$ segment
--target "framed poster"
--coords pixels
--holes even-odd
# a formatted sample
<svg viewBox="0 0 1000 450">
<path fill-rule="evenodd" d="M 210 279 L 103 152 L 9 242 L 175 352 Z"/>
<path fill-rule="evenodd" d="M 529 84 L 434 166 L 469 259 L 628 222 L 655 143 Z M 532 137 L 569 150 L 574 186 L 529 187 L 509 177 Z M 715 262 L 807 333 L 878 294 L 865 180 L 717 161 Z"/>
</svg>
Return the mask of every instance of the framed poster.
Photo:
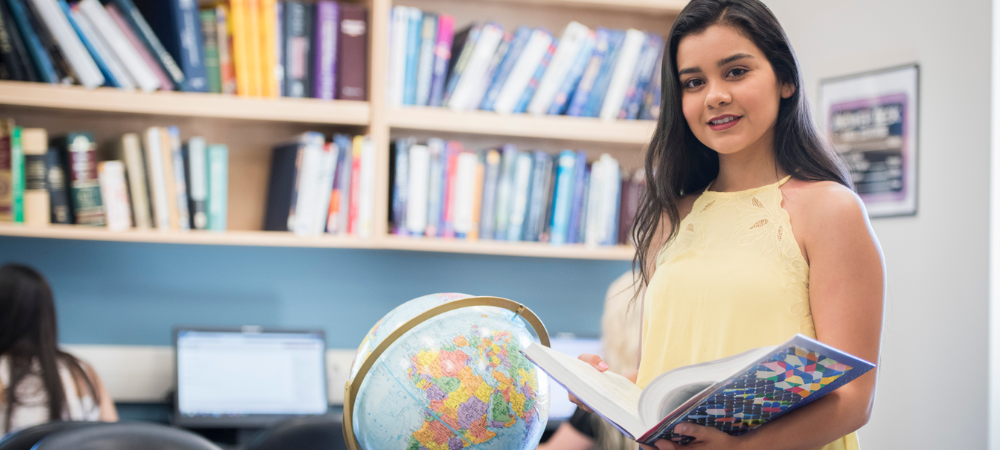
<svg viewBox="0 0 1000 450">
<path fill-rule="evenodd" d="M 820 123 L 838 154 L 848 163 L 856 190 L 864 202 L 871 217 L 915 215 L 917 208 L 917 149 L 919 66 L 914 64 L 842 77 L 820 80 Z"/>
</svg>

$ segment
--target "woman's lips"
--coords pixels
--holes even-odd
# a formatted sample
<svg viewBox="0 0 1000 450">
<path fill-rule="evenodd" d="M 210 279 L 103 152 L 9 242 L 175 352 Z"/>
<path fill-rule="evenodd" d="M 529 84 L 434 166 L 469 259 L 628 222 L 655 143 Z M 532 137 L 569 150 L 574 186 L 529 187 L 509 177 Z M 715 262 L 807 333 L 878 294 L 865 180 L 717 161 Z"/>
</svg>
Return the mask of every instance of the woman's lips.
<svg viewBox="0 0 1000 450">
<path fill-rule="evenodd" d="M 714 131 L 722 131 L 733 127 L 743 118 L 740 116 L 727 115 L 715 118 L 708 122 L 709 127 Z M 716 123 L 722 121 L 726 123 Z"/>
</svg>

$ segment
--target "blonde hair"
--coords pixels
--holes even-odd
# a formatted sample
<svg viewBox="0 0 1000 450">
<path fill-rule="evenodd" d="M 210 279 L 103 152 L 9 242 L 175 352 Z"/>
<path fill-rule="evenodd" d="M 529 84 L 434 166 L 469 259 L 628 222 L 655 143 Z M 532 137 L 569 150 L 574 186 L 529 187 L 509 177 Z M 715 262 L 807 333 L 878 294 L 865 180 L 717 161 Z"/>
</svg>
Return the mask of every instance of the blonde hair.
<svg viewBox="0 0 1000 450">
<path fill-rule="evenodd" d="M 631 302 L 640 286 L 636 281 L 635 273 L 630 271 L 617 278 L 610 286 L 607 292 L 602 320 L 602 334 L 601 339 L 604 350 L 604 360 L 608 365 L 610 371 L 625 375 L 638 369 L 641 328 L 641 314 L 639 302 Z M 637 450 L 638 444 L 623 435 L 616 429 L 597 415 L 593 415 L 596 427 L 596 448 L 604 450 Z"/>
</svg>

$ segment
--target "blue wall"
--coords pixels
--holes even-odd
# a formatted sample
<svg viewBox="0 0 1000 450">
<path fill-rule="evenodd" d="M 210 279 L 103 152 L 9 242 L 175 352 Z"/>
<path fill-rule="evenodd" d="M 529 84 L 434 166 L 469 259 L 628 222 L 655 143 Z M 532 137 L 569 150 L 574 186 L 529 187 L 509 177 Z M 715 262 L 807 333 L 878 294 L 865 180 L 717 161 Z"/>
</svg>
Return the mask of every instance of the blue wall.
<svg viewBox="0 0 1000 450">
<path fill-rule="evenodd" d="M 527 305 L 542 319 L 550 333 L 567 332 L 588 335 L 599 334 L 603 295 L 612 281 L 630 268 L 630 262 L 572 260 L 374 250 L 275 248 L 129 243 L 0 237 L 0 263 L 16 262 L 31 265 L 45 274 L 54 289 L 62 344 L 170 345 L 173 325 L 235 326 L 249 324 L 271 327 L 326 329 L 330 348 L 355 348 L 371 326 L 399 303 L 432 292 L 454 292 L 505 297 Z"/>
</svg>

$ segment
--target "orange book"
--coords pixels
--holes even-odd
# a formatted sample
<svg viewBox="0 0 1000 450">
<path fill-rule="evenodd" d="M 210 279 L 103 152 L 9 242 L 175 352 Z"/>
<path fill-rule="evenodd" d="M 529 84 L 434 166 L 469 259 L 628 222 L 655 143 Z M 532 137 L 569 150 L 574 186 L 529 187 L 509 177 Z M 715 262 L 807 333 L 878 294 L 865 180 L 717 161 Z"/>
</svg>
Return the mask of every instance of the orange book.
<svg viewBox="0 0 1000 450">
<path fill-rule="evenodd" d="M 350 190 L 349 205 L 341 205 L 349 208 L 348 232 L 351 236 L 360 234 L 359 210 L 361 199 L 361 190 L 362 182 L 361 178 L 362 162 L 362 155 L 364 144 L 364 136 L 355 136 L 353 140 L 351 186 Z"/>
<path fill-rule="evenodd" d="M 230 0 L 230 15 L 232 27 L 233 55 L 232 54 L 235 69 L 237 92 L 238 96 L 253 96 L 253 91 L 250 67 L 251 67 L 249 42 L 248 41 L 247 4 L 249 0 Z"/>
<path fill-rule="evenodd" d="M 247 33 L 246 38 L 248 42 L 251 96 L 258 97 L 263 97 L 263 80 L 262 76 L 263 70 L 262 66 L 263 62 L 261 45 L 263 32 L 261 28 L 261 0 L 247 0 L 246 7 L 246 15 Z"/>
<path fill-rule="evenodd" d="M 260 4 L 260 34 L 262 95 L 267 98 L 274 98 L 280 96 L 276 74 L 277 61 L 276 54 L 276 44 L 277 0 L 259 0 Z"/>
<path fill-rule="evenodd" d="M 480 225 L 479 223 L 482 210 L 482 199 L 485 175 L 485 155 L 480 156 L 476 167 L 474 196 L 473 198 L 472 227 L 467 235 L 467 239 L 471 241 L 478 240 Z"/>
</svg>

